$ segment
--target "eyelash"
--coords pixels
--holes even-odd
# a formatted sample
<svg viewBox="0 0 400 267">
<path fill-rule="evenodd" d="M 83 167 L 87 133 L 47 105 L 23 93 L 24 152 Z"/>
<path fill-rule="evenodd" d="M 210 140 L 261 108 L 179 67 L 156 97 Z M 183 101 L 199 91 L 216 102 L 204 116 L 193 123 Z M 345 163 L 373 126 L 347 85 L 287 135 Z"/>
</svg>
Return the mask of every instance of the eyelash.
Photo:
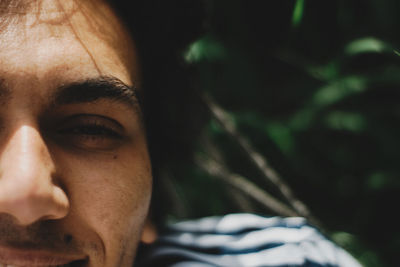
<svg viewBox="0 0 400 267">
<path fill-rule="evenodd" d="M 96 114 L 79 114 L 70 116 L 64 119 L 59 122 L 59 127 L 56 128 L 56 141 L 68 148 L 76 147 L 85 150 L 108 150 L 117 148 L 121 143 L 124 138 L 124 133 L 123 128 L 116 120 Z"/>
<path fill-rule="evenodd" d="M 121 134 L 118 133 L 114 130 L 109 127 L 102 124 L 103 123 L 95 122 L 91 122 L 87 123 L 83 123 L 72 126 L 65 129 L 58 130 L 60 134 L 69 134 L 80 135 L 85 137 L 89 137 L 93 139 L 98 138 L 109 138 L 118 139 L 122 138 Z"/>
</svg>

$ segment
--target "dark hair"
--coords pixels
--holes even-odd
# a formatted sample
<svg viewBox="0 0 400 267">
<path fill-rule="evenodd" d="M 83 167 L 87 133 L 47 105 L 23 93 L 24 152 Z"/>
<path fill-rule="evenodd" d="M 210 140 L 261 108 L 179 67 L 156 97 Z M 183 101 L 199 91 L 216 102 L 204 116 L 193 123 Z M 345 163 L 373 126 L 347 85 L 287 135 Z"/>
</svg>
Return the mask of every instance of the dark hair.
<svg viewBox="0 0 400 267">
<path fill-rule="evenodd" d="M 152 217 L 157 222 L 162 222 L 166 211 L 165 206 L 159 204 L 164 202 L 165 193 L 159 182 L 160 170 L 164 170 L 172 164 L 180 163 L 185 164 L 192 154 L 194 137 L 199 131 L 199 122 L 198 102 L 195 94 L 191 67 L 183 60 L 183 54 L 190 44 L 204 32 L 205 5 L 203 0 L 147 0 L 143 1 L 109 0 L 117 13 L 123 20 L 130 31 L 137 47 L 142 75 L 142 93 L 145 124 L 146 128 L 155 181 L 153 190 Z"/>
</svg>

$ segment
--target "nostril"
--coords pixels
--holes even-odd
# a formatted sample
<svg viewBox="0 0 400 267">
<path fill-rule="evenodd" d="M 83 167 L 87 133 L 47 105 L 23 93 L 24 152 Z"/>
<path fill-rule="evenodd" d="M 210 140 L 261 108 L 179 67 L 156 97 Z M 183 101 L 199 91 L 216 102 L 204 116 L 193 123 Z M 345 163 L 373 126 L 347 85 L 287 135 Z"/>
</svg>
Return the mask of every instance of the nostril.
<svg viewBox="0 0 400 267">
<path fill-rule="evenodd" d="M 48 187 L 34 187 L 29 190 L 25 189 L 15 191 L 13 190 L 3 190 L 7 187 L 3 187 L 0 181 L 0 213 L 6 213 L 11 215 L 17 219 L 19 225 L 28 225 L 41 220 L 54 220 L 63 218 L 68 214 L 69 208 L 69 202 L 67 197 L 63 190 L 51 183 L 46 186 Z"/>
<path fill-rule="evenodd" d="M 7 213 L 13 216 L 22 224 L 29 224 L 39 220 L 50 219 L 60 219 L 67 215 L 69 208 L 69 201 L 65 192 L 60 186 L 54 183 L 55 167 L 52 157 L 43 138 L 36 127 L 25 125 L 20 125 L 15 131 L 8 141 L 0 156 L 0 213 Z"/>
</svg>

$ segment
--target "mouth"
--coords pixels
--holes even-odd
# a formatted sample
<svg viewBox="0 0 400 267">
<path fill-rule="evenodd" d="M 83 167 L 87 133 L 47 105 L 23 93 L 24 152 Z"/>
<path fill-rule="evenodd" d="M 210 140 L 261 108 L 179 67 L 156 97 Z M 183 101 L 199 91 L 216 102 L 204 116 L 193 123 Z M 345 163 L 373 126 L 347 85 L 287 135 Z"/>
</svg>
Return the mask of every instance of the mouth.
<svg viewBox="0 0 400 267">
<path fill-rule="evenodd" d="M 0 267 L 87 267 L 88 263 L 88 261 L 86 260 L 77 260 L 66 264 L 58 265 L 39 265 L 35 264 L 33 265 L 29 265 L 23 264 L 25 265 L 6 264 L 0 263 Z"/>
<path fill-rule="evenodd" d="M 6 247 L 0 247 L 0 267 L 87 267 L 89 261 L 87 256 L 79 253 L 63 253 L 44 250 L 31 250 L 17 249 Z"/>
</svg>

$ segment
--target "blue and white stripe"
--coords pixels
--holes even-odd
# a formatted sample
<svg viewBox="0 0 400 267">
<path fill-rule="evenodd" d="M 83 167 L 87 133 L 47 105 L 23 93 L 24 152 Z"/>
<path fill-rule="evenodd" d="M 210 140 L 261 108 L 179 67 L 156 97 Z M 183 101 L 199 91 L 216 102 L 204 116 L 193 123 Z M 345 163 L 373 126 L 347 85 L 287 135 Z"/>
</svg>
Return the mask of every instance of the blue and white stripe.
<svg viewBox="0 0 400 267">
<path fill-rule="evenodd" d="M 328 240 L 314 228 L 308 225 L 304 219 L 299 217 L 286 218 L 276 217 L 263 217 L 252 214 L 233 214 L 220 217 L 213 217 L 177 223 L 170 226 L 165 234 L 161 235 L 155 243 L 141 251 L 141 258 L 138 266 L 177 267 L 203 267 L 218 266 L 241 267 L 281 266 L 329 266 L 360 267 L 361 265 L 345 251 Z"/>
</svg>

